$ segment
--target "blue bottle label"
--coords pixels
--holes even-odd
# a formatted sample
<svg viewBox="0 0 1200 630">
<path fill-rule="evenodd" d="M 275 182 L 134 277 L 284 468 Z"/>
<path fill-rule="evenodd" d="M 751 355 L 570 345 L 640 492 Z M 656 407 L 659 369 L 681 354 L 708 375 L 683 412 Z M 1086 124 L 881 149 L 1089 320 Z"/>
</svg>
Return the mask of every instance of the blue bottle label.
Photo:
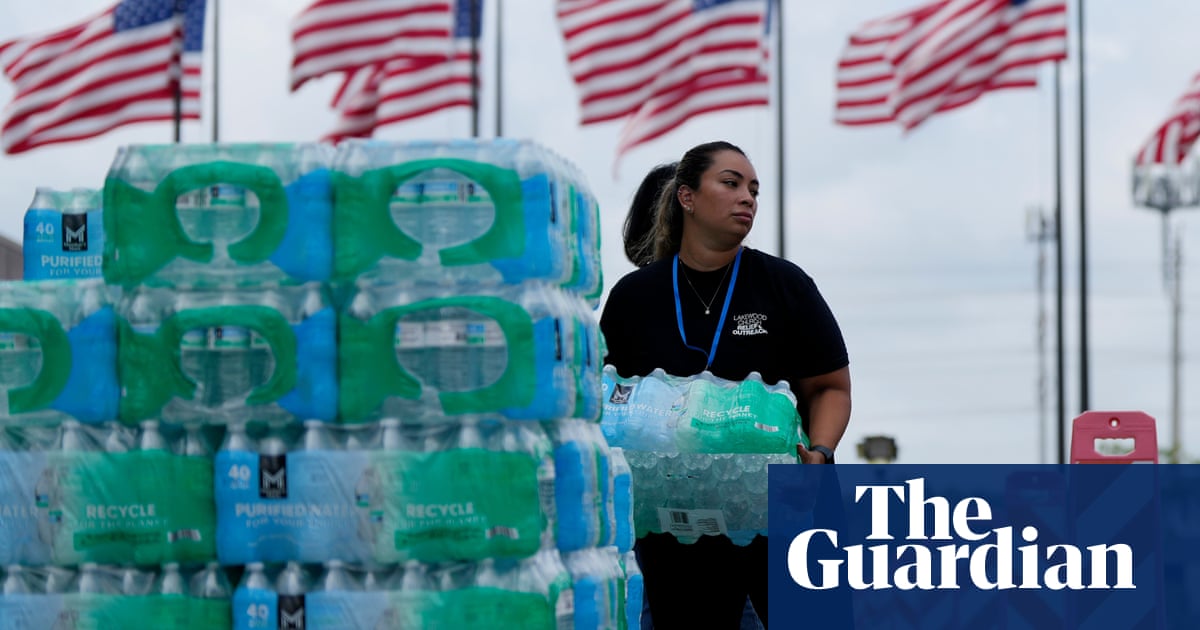
<svg viewBox="0 0 1200 630">
<path fill-rule="evenodd" d="M 97 278 L 102 276 L 102 255 L 104 244 L 104 233 L 101 209 L 83 213 L 65 213 L 52 209 L 31 209 L 26 212 L 24 221 L 25 229 L 23 245 L 24 267 L 24 279 L 31 280 L 58 278 Z"/>
</svg>

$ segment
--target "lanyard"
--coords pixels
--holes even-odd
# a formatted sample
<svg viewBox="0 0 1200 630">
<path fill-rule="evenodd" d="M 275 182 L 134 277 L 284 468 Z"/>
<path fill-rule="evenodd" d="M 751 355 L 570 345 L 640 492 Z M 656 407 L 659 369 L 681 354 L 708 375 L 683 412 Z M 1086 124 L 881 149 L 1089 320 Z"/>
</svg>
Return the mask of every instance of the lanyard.
<svg viewBox="0 0 1200 630">
<path fill-rule="evenodd" d="M 715 358 L 721 333 L 725 323 L 728 310 L 738 275 L 743 248 L 740 248 L 733 263 L 733 267 L 730 282 L 721 312 L 717 327 L 714 333 L 710 349 L 707 353 L 702 349 L 688 344 L 683 323 L 679 284 L 678 280 L 679 258 L 678 253 L 674 257 L 672 272 L 676 318 L 678 329 L 685 347 L 705 354 L 707 358 L 706 370 L 711 366 Z"/>
</svg>

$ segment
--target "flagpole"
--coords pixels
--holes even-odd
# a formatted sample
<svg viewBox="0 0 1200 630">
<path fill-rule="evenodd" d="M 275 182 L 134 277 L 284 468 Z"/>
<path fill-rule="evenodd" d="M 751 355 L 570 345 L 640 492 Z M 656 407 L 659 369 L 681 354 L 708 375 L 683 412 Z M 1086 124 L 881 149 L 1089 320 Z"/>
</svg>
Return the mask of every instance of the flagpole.
<svg viewBox="0 0 1200 630">
<path fill-rule="evenodd" d="M 1077 1 L 1078 59 L 1077 63 L 1078 83 L 1079 166 L 1079 231 L 1080 333 L 1080 413 L 1090 409 L 1089 390 L 1088 303 L 1088 275 L 1086 213 L 1087 201 L 1086 174 L 1086 128 L 1085 53 L 1083 0 Z"/>
<path fill-rule="evenodd" d="M 495 105 L 495 137 L 503 137 L 502 95 L 503 85 L 502 75 L 503 25 L 502 0 L 494 0 L 493 4 L 496 18 L 495 36 L 496 40 L 495 51 L 495 77 L 494 81 Z"/>
<path fill-rule="evenodd" d="M 1061 64 L 1057 60 L 1054 64 L 1054 151 L 1055 157 L 1054 198 L 1054 240 L 1055 244 L 1056 338 L 1055 350 L 1056 362 L 1056 410 L 1057 454 L 1055 460 L 1058 464 L 1066 464 L 1065 423 L 1066 416 L 1065 397 L 1064 309 L 1064 268 L 1062 218 L 1063 203 L 1062 116 Z"/>
<path fill-rule="evenodd" d="M 470 65 L 471 113 L 471 126 L 473 139 L 479 137 L 478 51 L 478 39 L 477 35 L 479 20 L 479 0 L 467 0 L 470 2 L 469 13 Z"/>
<path fill-rule="evenodd" d="M 212 98 L 212 143 L 219 143 L 219 52 L 220 48 L 219 37 L 220 11 L 219 13 L 220 0 L 212 0 L 213 6 L 213 69 Z"/>
<path fill-rule="evenodd" d="M 785 215 L 785 163 L 784 140 L 785 121 L 784 110 L 784 82 L 783 1 L 774 1 L 776 26 L 776 85 L 777 91 L 776 106 L 777 138 L 776 149 L 778 170 L 777 176 L 778 222 L 778 255 L 786 260 Z"/>
</svg>

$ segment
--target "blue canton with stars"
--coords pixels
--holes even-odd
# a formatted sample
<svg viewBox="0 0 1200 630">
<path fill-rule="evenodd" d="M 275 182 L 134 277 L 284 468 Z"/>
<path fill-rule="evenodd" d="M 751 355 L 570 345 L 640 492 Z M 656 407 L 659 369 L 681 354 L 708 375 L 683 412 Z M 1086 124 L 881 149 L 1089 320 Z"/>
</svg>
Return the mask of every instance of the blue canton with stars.
<svg viewBox="0 0 1200 630">
<path fill-rule="evenodd" d="M 174 19 L 177 14 L 183 17 L 183 49 L 187 52 L 200 52 L 203 48 L 203 42 L 206 0 L 122 0 L 114 10 L 114 30 L 117 32 L 144 27 L 164 21 Z"/>
</svg>

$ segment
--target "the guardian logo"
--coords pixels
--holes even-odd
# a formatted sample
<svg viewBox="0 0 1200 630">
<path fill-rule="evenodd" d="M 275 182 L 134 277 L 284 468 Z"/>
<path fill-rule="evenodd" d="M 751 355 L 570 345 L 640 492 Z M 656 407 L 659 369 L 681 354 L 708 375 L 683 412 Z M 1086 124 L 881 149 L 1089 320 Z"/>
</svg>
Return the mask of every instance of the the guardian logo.
<svg viewBox="0 0 1200 630">
<path fill-rule="evenodd" d="M 925 478 L 907 479 L 903 484 L 854 485 L 854 503 L 869 507 L 870 531 L 865 540 L 882 542 L 873 545 L 853 544 L 841 548 L 837 530 L 816 528 L 806 530 L 793 537 L 787 549 L 787 572 L 793 582 L 806 589 L 819 590 L 834 589 L 846 585 L 855 590 L 932 590 L 972 588 L 984 590 L 1026 589 L 1077 590 L 1134 589 L 1134 552 L 1128 544 L 1097 544 L 1082 548 L 1066 544 L 1038 545 L 1039 529 L 1026 523 L 1016 535 L 1013 526 L 990 527 L 994 510 L 986 499 L 971 496 L 953 504 L 944 496 L 925 497 Z M 907 530 L 899 540 L 891 525 L 890 512 L 897 502 L 907 510 Z M 810 571 L 810 559 L 815 559 L 820 569 Z M 1110 563 L 1116 567 L 1110 576 Z M 926 520 L 931 511 L 932 523 Z"/>
</svg>

